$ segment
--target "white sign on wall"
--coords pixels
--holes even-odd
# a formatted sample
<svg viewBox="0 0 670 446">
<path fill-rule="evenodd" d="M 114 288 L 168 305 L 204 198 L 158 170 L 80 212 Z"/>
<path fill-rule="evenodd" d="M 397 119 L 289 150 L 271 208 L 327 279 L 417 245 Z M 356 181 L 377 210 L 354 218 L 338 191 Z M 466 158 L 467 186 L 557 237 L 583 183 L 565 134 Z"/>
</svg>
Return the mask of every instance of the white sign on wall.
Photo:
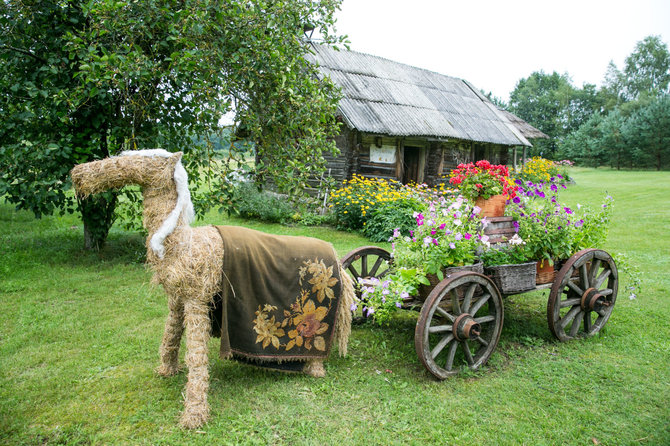
<svg viewBox="0 0 670 446">
<path fill-rule="evenodd" d="M 382 145 L 382 147 L 377 147 L 371 144 L 370 151 L 370 161 L 374 163 L 391 164 L 396 163 L 396 150 L 395 146 L 387 145 Z"/>
</svg>

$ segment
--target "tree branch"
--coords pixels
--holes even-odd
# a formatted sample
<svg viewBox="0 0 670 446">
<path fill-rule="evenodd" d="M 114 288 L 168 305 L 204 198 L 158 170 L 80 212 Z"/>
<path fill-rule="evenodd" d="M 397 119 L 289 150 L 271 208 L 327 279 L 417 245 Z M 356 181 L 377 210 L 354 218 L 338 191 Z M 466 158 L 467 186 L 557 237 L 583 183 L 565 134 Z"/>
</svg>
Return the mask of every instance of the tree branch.
<svg viewBox="0 0 670 446">
<path fill-rule="evenodd" d="M 38 61 L 39 61 L 46 64 L 47 60 L 38 56 L 31 52 L 27 50 L 22 49 L 7 45 L 0 45 L 0 50 L 11 50 L 31 57 Z"/>
</svg>

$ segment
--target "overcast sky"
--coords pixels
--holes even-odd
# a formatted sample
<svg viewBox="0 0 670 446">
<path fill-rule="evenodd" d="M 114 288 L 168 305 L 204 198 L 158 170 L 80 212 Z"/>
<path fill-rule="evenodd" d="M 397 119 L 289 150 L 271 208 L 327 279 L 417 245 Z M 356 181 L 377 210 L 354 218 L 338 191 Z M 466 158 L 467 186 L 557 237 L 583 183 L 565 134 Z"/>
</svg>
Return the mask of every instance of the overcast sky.
<svg viewBox="0 0 670 446">
<path fill-rule="evenodd" d="M 634 49 L 636 43 L 649 35 L 659 35 L 667 45 L 670 41 L 670 0 L 563 0 L 559 1 L 529 0 L 344 0 L 337 18 L 337 33 L 348 35 L 351 49 L 465 79 L 481 89 L 507 101 L 518 80 L 527 77 L 534 71 L 568 73 L 576 87 L 586 82 L 601 86 L 610 59 L 621 69 L 625 59 Z"/>
</svg>

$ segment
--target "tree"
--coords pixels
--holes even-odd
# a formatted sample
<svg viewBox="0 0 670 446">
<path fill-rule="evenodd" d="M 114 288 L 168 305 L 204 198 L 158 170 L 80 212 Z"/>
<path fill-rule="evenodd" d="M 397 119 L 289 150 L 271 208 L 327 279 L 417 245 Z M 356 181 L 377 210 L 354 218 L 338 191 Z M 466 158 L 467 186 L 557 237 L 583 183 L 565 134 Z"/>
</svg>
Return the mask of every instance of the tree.
<svg viewBox="0 0 670 446">
<path fill-rule="evenodd" d="M 648 105 L 637 110 L 627 121 L 623 130 L 632 149 L 637 164 L 642 167 L 652 167 L 660 170 L 670 165 L 670 95 L 664 95 L 657 98 Z"/>
<path fill-rule="evenodd" d="M 194 181 L 211 185 L 212 194 L 193 197 L 201 209 L 216 202 L 225 202 L 226 169 L 236 165 L 237 150 L 230 150 L 221 170 L 210 169 L 214 153 L 207 137 L 221 131 L 220 122 L 225 113 L 234 112 L 236 125 L 243 128 L 269 162 L 260 168 L 283 190 L 296 194 L 307 177 L 323 168 L 322 152 L 336 150 L 332 138 L 339 128 L 334 116 L 339 96 L 331 82 L 318 79 L 316 68 L 305 59 L 309 44 L 302 38 L 305 25 L 318 29 L 326 44 L 334 44 L 342 40 L 333 35 L 334 14 L 341 0 L 310 1 L 236 0 L 147 0 L 133 3 L 109 0 L 5 0 L 0 6 L 0 159 L 0 192 L 20 208 L 32 210 L 36 216 L 78 207 L 82 214 L 88 248 L 102 246 L 115 215 L 117 192 L 78 202 L 68 192 L 68 172 L 75 164 L 113 155 L 125 149 L 158 147 L 183 151 Z"/>
<path fill-rule="evenodd" d="M 669 92 L 668 88 L 670 83 L 670 52 L 666 44 L 660 40 L 660 36 L 648 36 L 637 43 L 633 52 L 625 60 L 624 67 L 621 72 L 612 61 L 608 66 L 603 89 L 610 98 L 617 98 L 616 104 L 623 102 L 634 101 L 646 96 L 652 97 Z"/>
</svg>

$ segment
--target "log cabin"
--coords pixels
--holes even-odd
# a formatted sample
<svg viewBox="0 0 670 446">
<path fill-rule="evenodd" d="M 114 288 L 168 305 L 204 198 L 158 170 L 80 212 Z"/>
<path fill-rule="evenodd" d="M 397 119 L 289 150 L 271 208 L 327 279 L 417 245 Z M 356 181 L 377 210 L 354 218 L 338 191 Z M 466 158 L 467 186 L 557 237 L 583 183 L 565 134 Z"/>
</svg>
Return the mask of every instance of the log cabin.
<svg viewBox="0 0 670 446">
<path fill-rule="evenodd" d="M 341 90 L 343 96 L 339 104 L 337 118 L 342 121 L 341 131 L 335 140 L 340 152 L 338 156 L 325 155 L 328 165 L 326 172 L 339 182 L 357 175 L 397 180 L 403 183 L 419 183 L 436 184 L 459 164 L 484 159 L 501 164 L 516 163 L 516 147 L 531 147 L 530 138 L 547 136 L 510 113 L 499 109 L 468 81 L 367 54 L 312 44 L 313 53 L 310 58 L 319 68 L 320 75 L 330 78 Z M 513 149 L 514 159 L 510 161 L 509 148 Z"/>
</svg>

